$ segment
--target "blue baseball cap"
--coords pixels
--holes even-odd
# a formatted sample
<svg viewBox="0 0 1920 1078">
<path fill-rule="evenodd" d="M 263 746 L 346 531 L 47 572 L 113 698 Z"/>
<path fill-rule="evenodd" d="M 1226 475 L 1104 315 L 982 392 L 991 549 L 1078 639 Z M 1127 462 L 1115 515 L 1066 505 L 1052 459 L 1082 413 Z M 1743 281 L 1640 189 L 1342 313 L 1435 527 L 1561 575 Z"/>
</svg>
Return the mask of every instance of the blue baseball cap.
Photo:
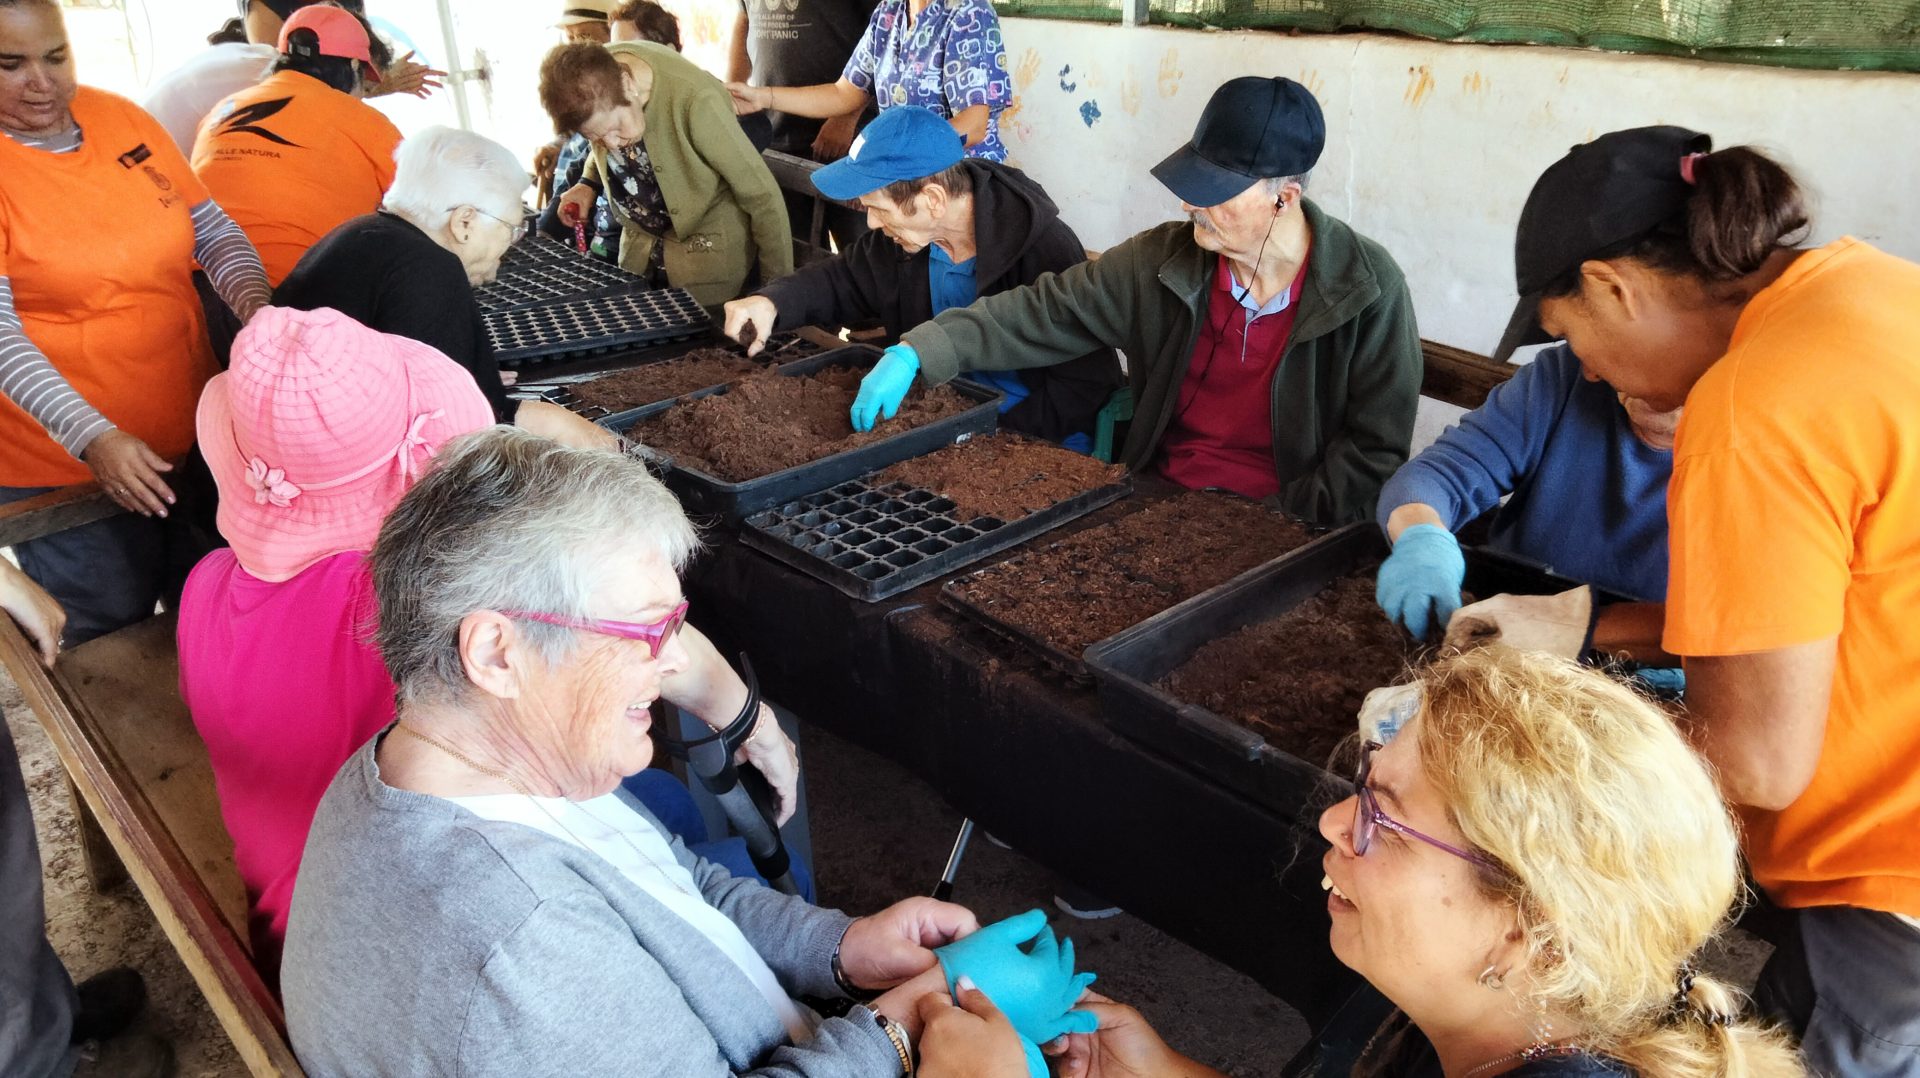
<svg viewBox="0 0 1920 1078">
<path fill-rule="evenodd" d="M 814 172 L 811 181 L 824 196 L 841 201 L 852 201 L 892 183 L 932 176 L 960 162 L 965 157 L 961 135 L 942 117 L 930 110 L 912 106 L 886 108 L 854 141 L 847 156 Z"/>
</svg>

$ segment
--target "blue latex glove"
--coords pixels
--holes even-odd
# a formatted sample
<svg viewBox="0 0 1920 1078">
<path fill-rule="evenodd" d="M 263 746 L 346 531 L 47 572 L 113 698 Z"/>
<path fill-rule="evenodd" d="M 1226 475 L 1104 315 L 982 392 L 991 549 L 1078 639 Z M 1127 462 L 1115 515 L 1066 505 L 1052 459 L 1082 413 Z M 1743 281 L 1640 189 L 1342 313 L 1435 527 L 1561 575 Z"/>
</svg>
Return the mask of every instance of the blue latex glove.
<svg viewBox="0 0 1920 1078">
<path fill-rule="evenodd" d="M 1425 639 L 1432 633 L 1443 631 L 1454 612 L 1459 608 L 1466 563 L 1457 539 L 1449 530 L 1433 524 L 1416 524 L 1405 529 L 1395 543 L 1391 555 L 1381 566 L 1376 577 L 1376 601 L 1390 619 L 1403 625 L 1418 639 Z"/>
<path fill-rule="evenodd" d="M 905 344 L 897 344 L 887 348 L 873 368 L 864 378 L 850 413 L 852 425 L 856 432 L 865 432 L 872 428 L 877 418 L 893 419 L 921 366 L 915 349 Z"/>
<path fill-rule="evenodd" d="M 1036 909 L 989 926 L 936 951 L 950 992 L 961 975 L 969 977 L 996 1005 L 1020 1034 L 1033 1078 L 1046 1078 L 1048 1070 L 1037 1046 L 1069 1033 L 1093 1033 L 1098 1020 L 1091 1012 L 1072 1009 L 1096 976 L 1091 973 L 1075 974 L 1072 941 L 1057 941 L 1042 910 Z"/>
</svg>

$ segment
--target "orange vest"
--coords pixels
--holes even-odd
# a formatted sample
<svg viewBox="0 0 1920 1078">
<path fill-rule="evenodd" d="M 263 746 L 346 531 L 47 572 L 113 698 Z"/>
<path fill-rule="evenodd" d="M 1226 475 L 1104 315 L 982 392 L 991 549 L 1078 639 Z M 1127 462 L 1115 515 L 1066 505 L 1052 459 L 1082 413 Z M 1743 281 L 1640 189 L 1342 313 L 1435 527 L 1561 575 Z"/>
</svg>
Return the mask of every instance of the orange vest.
<svg viewBox="0 0 1920 1078">
<path fill-rule="evenodd" d="M 215 369 L 198 294 L 192 282 L 194 234 L 189 211 L 209 197 L 163 127 L 132 102 L 103 91 L 81 86 L 71 106 L 85 141 L 75 153 L 55 154 L 0 138 L 0 274 L 10 280 L 24 332 L 80 395 L 121 429 L 142 439 L 161 457 L 176 458 L 192 447 L 197 396 Z M 91 480 L 91 472 L 11 400 L 0 398 L 0 486 L 60 486 Z"/>
</svg>

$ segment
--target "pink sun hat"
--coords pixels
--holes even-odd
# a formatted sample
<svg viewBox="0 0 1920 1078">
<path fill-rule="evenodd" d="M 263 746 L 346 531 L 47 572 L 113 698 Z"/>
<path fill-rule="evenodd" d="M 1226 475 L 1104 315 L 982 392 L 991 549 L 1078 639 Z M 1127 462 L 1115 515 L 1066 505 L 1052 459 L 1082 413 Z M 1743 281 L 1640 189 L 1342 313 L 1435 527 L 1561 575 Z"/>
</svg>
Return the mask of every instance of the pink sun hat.
<svg viewBox="0 0 1920 1078">
<path fill-rule="evenodd" d="M 492 425 L 493 413 L 471 374 L 439 351 L 413 340 L 374 331 L 334 310 L 299 311 L 270 307 L 261 309 L 234 340 L 230 370 L 211 379 L 200 398 L 196 420 L 199 445 L 219 489 L 217 524 L 244 570 L 265 582 L 284 581 L 331 554 L 370 549 L 383 519 L 421 473 L 428 458 L 447 440 Z"/>
</svg>

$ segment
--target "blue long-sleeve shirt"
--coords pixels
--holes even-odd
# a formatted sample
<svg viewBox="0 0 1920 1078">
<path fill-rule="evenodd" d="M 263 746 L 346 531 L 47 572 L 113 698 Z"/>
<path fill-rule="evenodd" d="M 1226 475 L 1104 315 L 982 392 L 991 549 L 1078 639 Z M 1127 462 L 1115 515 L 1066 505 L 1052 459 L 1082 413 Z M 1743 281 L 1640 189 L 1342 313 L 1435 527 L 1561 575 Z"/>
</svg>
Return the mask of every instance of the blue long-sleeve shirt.
<svg viewBox="0 0 1920 1078">
<path fill-rule="evenodd" d="M 1455 530 L 1512 495 L 1496 517 L 1489 545 L 1572 578 L 1640 600 L 1662 601 L 1668 581 L 1666 493 L 1674 459 L 1671 451 L 1652 448 L 1637 438 L 1612 386 L 1583 380 L 1573 351 L 1563 344 L 1540 354 L 1394 475 L 1382 489 L 1377 516 L 1383 529 L 1392 510 L 1406 503 L 1427 503 Z"/>
</svg>

